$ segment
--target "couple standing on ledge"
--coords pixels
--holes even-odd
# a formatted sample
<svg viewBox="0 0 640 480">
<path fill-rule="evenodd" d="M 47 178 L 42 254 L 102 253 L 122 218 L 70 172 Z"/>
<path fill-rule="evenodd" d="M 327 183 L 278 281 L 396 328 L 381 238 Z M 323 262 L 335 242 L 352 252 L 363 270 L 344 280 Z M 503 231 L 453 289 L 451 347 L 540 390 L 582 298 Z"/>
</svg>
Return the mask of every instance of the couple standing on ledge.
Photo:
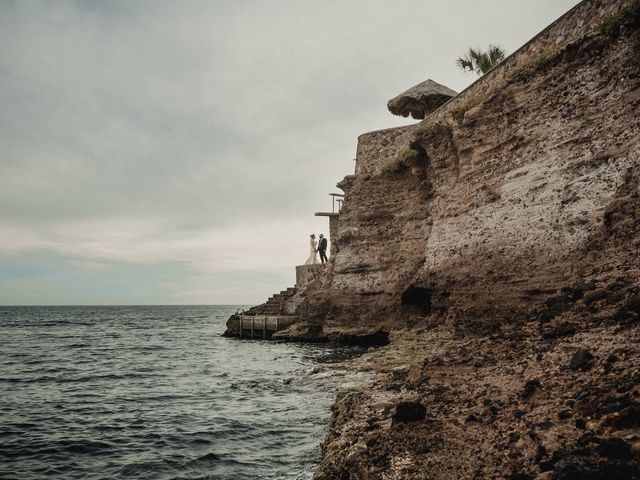
<svg viewBox="0 0 640 480">
<path fill-rule="evenodd" d="M 317 264 L 316 252 L 320 253 L 320 259 L 323 264 L 327 262 L 326 249 L 327 251 L 327 240 L 321 233 L 319 236 L 319 244 L 315 239 L 315 234 L 310 234 L 310 254 L 309 258 L 305 261 L 305 265 L 313 265 Z"/>
</svg>

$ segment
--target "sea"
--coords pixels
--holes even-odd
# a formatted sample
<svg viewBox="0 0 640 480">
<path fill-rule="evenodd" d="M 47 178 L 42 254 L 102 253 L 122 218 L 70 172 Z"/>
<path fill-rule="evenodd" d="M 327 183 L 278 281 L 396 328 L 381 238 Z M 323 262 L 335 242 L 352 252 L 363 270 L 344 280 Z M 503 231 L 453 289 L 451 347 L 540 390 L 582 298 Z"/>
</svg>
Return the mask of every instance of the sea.
<svg viewBox="0 0 640 480">
<path fill-rule="evenodd" d="M 321 443 L 329 421 L 330 410 L 337 388 L 358 381 L 337 367 L 343 359 L 359 354 L 358 350 L 265 341 L 246 341 L 222 337 L 227 318 L 241 306 L 71 306 L 67 307 L 0 307 L 0 479 L 213 479 L 236 480 L 264 479 L 293 480 L 310 479 L 319 461 Z"/>
</svg>

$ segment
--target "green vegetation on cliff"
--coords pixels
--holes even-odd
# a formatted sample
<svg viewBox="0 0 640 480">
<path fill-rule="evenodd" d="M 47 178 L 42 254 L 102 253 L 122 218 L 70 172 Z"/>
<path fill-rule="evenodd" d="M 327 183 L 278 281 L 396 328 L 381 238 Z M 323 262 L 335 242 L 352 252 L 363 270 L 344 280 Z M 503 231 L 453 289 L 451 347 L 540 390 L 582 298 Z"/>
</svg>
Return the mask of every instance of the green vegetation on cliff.
<svg viewBox="0 0 640 480">
<path fill-rule="evenodd" d="M 619 35 L 623 26 L 626 25 L 630 25 L 636 28 L 640 28 L 640 0 L 632 0 L 626 7 L 612 14 L 605 17 L 598 27 L 599 33 L 613 37 Z"/>
<path fill-rule="evenodd" d="M 408 148 L 403 150 L 392 160 L 383 166 L 380 173 L 383 175 L 388 175 L 397 173 L 413 166 L 418 166 L 425 162 L 421 154 L 415 150 Z"/>
</svg>

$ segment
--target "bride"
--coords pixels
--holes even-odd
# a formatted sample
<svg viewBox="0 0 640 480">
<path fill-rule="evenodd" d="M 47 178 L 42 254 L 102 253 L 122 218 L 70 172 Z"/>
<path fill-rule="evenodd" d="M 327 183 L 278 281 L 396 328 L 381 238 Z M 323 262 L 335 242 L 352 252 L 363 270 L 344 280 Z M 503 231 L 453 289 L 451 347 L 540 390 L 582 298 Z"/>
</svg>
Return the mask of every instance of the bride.
<svg viewBox="0 0 640 480">
<path fill-rule="evenodd" d="M 310 254 L 309 258 L 305 261 L 304 265 L 313 265 L 317 264 L 316 251 L 317 253 L 317 243 L 315 239 L 315 235 L 311 233 L 310 238 Z"/>
</svg>

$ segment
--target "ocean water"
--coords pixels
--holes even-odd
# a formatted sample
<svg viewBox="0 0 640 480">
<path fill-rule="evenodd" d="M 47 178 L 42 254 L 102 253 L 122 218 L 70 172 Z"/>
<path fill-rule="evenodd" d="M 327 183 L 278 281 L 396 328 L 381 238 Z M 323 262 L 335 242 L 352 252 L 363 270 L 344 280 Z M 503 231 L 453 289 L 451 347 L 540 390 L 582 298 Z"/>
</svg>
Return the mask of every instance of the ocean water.
<svg viewBox="0 0 640 480">
<path fill-rule="evenodd" d="M 226 320 L 237 306 L 146 306 L 142 307 L 0 307 L 0 479 L 226 479 L 309 479 L 319 457 L 319 445 L 323 438 L 337 384 L 331 375 L 314 375 L 310 373 L 346 353 L 327 347 L 257 341 L 251 342 L 220 337 Z"/>
</svg>

